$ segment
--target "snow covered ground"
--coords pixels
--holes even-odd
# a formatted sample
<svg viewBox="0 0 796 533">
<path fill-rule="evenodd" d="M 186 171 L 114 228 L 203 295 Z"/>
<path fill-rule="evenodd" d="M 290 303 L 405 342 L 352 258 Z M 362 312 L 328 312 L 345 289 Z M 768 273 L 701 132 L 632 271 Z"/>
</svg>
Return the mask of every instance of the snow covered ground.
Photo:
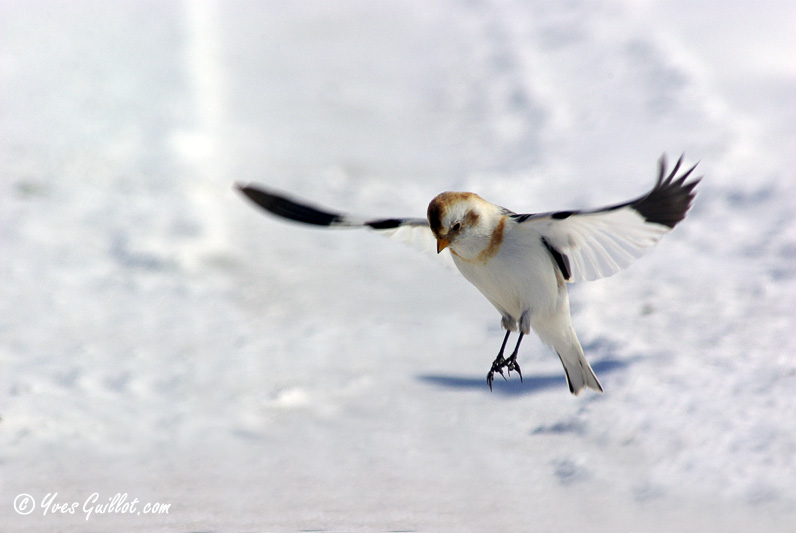
<svg viewBox="0 0 796 533">
<path fill-rule="evenodd" d="M 2 531 L 271 531 L 280 530 L 565 531 L 792 531 L 796 522 L 796 207 L 796 4 L 785 2 L 598 1 L 592 2 L 463 1 L 235 2 L 37 2 L 2 0 L 0 8 L 0 518 Z M 558 359 L 535 339 L 526 341 L 520 357 L 526 383 L 499 381 L 491 394 L 483 378 L 501 340 L 498 315 L 473 287 L 428 257 L 369 233 L 315 231 L 264 217 L 232 190 L 234 181 L 261 182 L 355 213 L 423 216 L 428 200 L 444 189 L 470 190 L 520 212 L 583 207 L 628 199 L 650 187 L 661 152 L 700 164 L 699 197 L 688 219 L 646 256 L 614 278 L 570 287 L 575 326 L 606 393 L 570 397 Z M 139 503 L 101 508 L 118 493 Z M 168 514 L 153 514 L 144 504 L 167 504 Z"/>
</svg>

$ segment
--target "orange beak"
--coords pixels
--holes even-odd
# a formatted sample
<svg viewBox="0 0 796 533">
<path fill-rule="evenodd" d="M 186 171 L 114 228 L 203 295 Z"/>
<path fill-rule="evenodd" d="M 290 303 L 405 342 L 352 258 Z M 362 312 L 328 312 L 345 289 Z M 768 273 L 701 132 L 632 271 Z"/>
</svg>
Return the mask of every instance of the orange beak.
<svg viewBox="0 0 796 533">
<path fill-rule="evenodd" d="M 442 251 L 449 246 L 450 242 L 448 239 L 442 238 L 438 238 L 437 241 L 437 252 L 438 254 Z"/>
</svg>

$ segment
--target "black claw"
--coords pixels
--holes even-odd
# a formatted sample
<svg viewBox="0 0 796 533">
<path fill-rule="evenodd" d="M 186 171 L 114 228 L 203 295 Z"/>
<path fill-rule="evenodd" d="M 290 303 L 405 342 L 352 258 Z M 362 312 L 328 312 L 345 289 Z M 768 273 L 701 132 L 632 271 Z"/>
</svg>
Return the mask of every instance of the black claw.
<svg viewBox="0 0 796 533">
<path fill-rule="evenodd" d="M 522 383 L 522 375 L 520 366 L 516 359 L 517 355 L 516 352 L 506 360 L 506 367 L 510 373 L 513 369 L 517 372 L 520 377 Z"/>
<path fill-rule="evenodd" d="M 487 375 L 487 382 L 491 392 L 492 390 L 492 385 L 494 377 L 495 372 L 499 373 L 504 380 L 508 381 L 506 377 L 503 372 L 502 368 L 493 364 L 493 366 Z"/>
<path fill-rule="evenodd" d="M 522 384 L 523 380 L 521 370 L 521 369 L 518 363 L 515 360 L 510 362 L 509 367 L 508 365 L 509 370 L 515 370 L 518 374 Z"/>
</svg>

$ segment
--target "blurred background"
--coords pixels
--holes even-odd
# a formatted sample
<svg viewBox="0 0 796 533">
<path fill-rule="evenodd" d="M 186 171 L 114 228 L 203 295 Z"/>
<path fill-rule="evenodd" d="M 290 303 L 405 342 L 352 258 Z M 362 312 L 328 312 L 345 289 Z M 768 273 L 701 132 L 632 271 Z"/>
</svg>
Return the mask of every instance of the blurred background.
<svg viewBox="0 0 796 533">
<path fill-rule="evenodd" d="M 578 1 L 303 2 L 0 1 L 0 520 L 9 531 L 493 530 L 680 531 L 789 531 L 796 519 L 796 324 L 796 174 L 796 5 L 788 2 Z M 526 382 L 497 382 L 492 394 L 483 379 L 502 339 L 498 315 L 473 287 L 431 257 L 367 232 L 314 230 L 264 217 L 234 191 L 234 182 L 262 183 L 345 211 L 378 216 L 423 216 L 429 199 L 444 190 L 469 190 L 520 213 L 586 207 L 628 200 L 650 189 L 664 151 L 672 164 L 680 154 L 705 177 L 690 216 L 637 264 L 609 279 L 571 286 L 573 322 L 606 394 L 569 395 L 557 356 L 535 339 L 525 340 L 520 358 Z M 171 505 L 168 515 L 82 514 L 82 503 L 96 491 L 102 504 L 116 494 Z M 81 505 L 75 515 L 53 515 L 40 506 L 47 493 Z M 23 492 L 38 506 L 28 516 L 15 512 L 13 502 Z"/>
</svg>

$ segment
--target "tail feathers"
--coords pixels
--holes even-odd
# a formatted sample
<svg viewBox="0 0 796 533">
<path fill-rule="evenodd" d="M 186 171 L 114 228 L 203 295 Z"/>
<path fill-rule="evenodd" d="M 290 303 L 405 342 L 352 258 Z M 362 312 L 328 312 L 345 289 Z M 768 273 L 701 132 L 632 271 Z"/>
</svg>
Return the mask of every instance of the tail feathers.
<svg viewBox="0 0 796 533">
<path fill-rule="evenodd" d="M 582 348 L 573 328 L 570 326 L 560 333 L 564 334 L 555 342 L 551 343 L 562 362 L 570 391 L 573 395 L 577 395 L 586 387 L 602 393 L 603 389 L 585 356 Z"/>
<path fill-rule="evenodd" d="M 565 354 L 560 351 L 556 351 L 563 365 L 570 392 L 574 395 L 577 395 L 586 387 L 590 388 L 603 394 L 603 388 L 583 354 L 582 349 L 575 351 L 570 350 Z"/>
</svg>

